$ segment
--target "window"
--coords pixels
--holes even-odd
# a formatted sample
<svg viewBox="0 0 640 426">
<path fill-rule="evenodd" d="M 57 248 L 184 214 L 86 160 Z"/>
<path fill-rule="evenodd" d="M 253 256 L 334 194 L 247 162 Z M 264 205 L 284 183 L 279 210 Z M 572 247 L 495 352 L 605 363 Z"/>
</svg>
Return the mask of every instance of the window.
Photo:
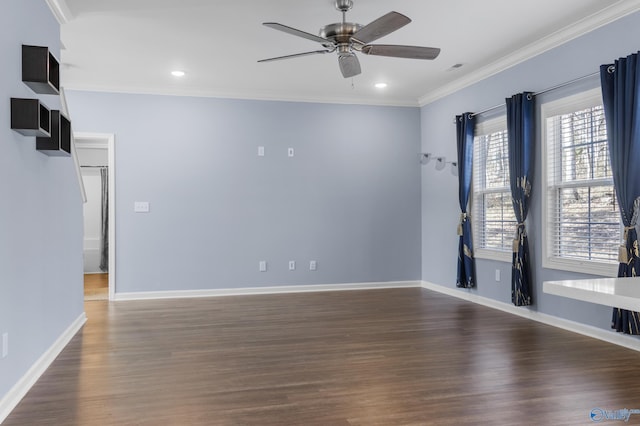
<svg viewBox="0 0 640 426">
<path fill-rule="evenodd" d="M 608 150 L 605 118 L 599 89 L 592 91 L 543 105 L 542 112 L 545 140 L 543 158 L 543 171 L 546 181 L 543 187 L 543 226 L 546 239 L 543 251 L 543 267 L 603 275 L 616 275 L 618 248 L 622 237 L 620 215 L 614 189 Z"/>
<path fill-rule="evenodd" d="M 505 116 L 497 119 L 479 123 L 476 127 L 474 142 L 474 150 L 473 205 L 472 212 L 474 243 L 476 257 L 507 261 L 511 261 L 512 251 L 512 244 L 515 233 L 516 223 L 512 205 L 509 178 L 508 149 L 508 139 Z"/>
</svg>

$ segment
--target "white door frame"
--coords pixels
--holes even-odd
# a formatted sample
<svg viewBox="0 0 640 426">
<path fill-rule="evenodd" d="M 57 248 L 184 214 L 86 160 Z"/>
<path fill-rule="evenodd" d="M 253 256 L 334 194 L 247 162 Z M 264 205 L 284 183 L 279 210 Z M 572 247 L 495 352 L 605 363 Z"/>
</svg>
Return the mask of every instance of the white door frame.
<svg viewBox="0 0 640 426">
<path fill-rule="evenodd" d="M 108 269 L 109 273 L 108 286 L 108 295 L 109 301 L 115 300 L 116 280 L 116 266 L 115 249 L 116 245 L 115 234 L 116 229 L 115 220 L 115 192 L 116 188 L 115 183 L 115 134 L 99 133 L 74 132 L 74 139 L 76 144 L 76 148 L 87 147 L 97 147 L 106 148 L 108 152 L 108 197 L 109 201 L 108 210 L 108 238 L 109 250 Z"/>
</svg>

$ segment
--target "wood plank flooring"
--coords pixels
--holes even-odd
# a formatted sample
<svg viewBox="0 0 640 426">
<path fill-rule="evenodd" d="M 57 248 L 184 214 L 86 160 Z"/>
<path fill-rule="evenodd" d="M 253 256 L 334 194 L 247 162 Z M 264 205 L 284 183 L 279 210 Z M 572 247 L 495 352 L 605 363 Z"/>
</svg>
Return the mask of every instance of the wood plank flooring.
<svg viewBox="0 0 640 426">
<path fill-rule="evenodd" d="M 99 273 L 95 274 L 84 274 L 84 292 L 85 300 L 108 300 L 108 280 L 109 276 L 108 273 Z"/>
<path fill-rule="evenodd" d="M 125 302 L 86 302 L 88 322 L 3 424 L 7 425 L 439 425 L 587 425 L 591 409 L 640 409 L 640 353 L 423 289 L 378 290 Z M 632 416 L 627 424 L 640 424 L 640 414 Z"/>
</svg>

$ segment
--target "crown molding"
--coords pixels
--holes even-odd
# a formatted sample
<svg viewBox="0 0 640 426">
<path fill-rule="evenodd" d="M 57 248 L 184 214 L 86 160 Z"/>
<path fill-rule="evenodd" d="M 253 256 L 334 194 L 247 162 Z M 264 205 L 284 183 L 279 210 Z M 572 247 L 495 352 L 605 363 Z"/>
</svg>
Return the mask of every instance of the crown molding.
<svg viewBox="0 0 640 426">
<path fill-rule="evenodd" d="M 463 77 L 429 92 L 418 99 L 418 103 L 421 107 L 494 75 L 545 52 L 630 14 L 640 10 L 640 0 L 619 0 L 618 2 L 605 9 L 551 34 L 512 53 Z"/>
<path fill-rule="evenodd" d="M 64 24 L 72 20 L 74 17 L 65 0 L 46 0 L 46 2 L 49 7 L 58 21 L 60 25 Z"/>
<path fill-rule="evenodd" d="M 188 89 L 162 89 L 135 87 L 121 87 L 65 84 L 64 88 L 68 91 L 98 92 L 127 94 L 196 97 L 262 101 L 292 102 L 308 103 L 358 105 L 373 106 L 404 107 L 416 108 L 419 107 L 417 100 L 395 99 L 391 99 L 347 97 L 326 97 L 290 96 L 279 94 L 271 93 L 223 91 Z"/>
</svg>

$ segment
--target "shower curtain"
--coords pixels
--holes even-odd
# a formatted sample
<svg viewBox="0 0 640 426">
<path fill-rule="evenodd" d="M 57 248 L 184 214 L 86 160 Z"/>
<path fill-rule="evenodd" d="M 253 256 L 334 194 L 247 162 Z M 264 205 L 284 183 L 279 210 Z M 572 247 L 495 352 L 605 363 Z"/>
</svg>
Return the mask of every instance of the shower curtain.
<svg viewBox="0 0 640 426">
<path fill-rule="evenodd" d="M 108 229 L 108 185 L 108 169 L 104 167 L 100 169 L 101 181 L 101 234 L 100 257 L 100 263 L 99 267 L 101 271 L 108 272 L 108 254 L 109 250 Z"/>
</svg>

